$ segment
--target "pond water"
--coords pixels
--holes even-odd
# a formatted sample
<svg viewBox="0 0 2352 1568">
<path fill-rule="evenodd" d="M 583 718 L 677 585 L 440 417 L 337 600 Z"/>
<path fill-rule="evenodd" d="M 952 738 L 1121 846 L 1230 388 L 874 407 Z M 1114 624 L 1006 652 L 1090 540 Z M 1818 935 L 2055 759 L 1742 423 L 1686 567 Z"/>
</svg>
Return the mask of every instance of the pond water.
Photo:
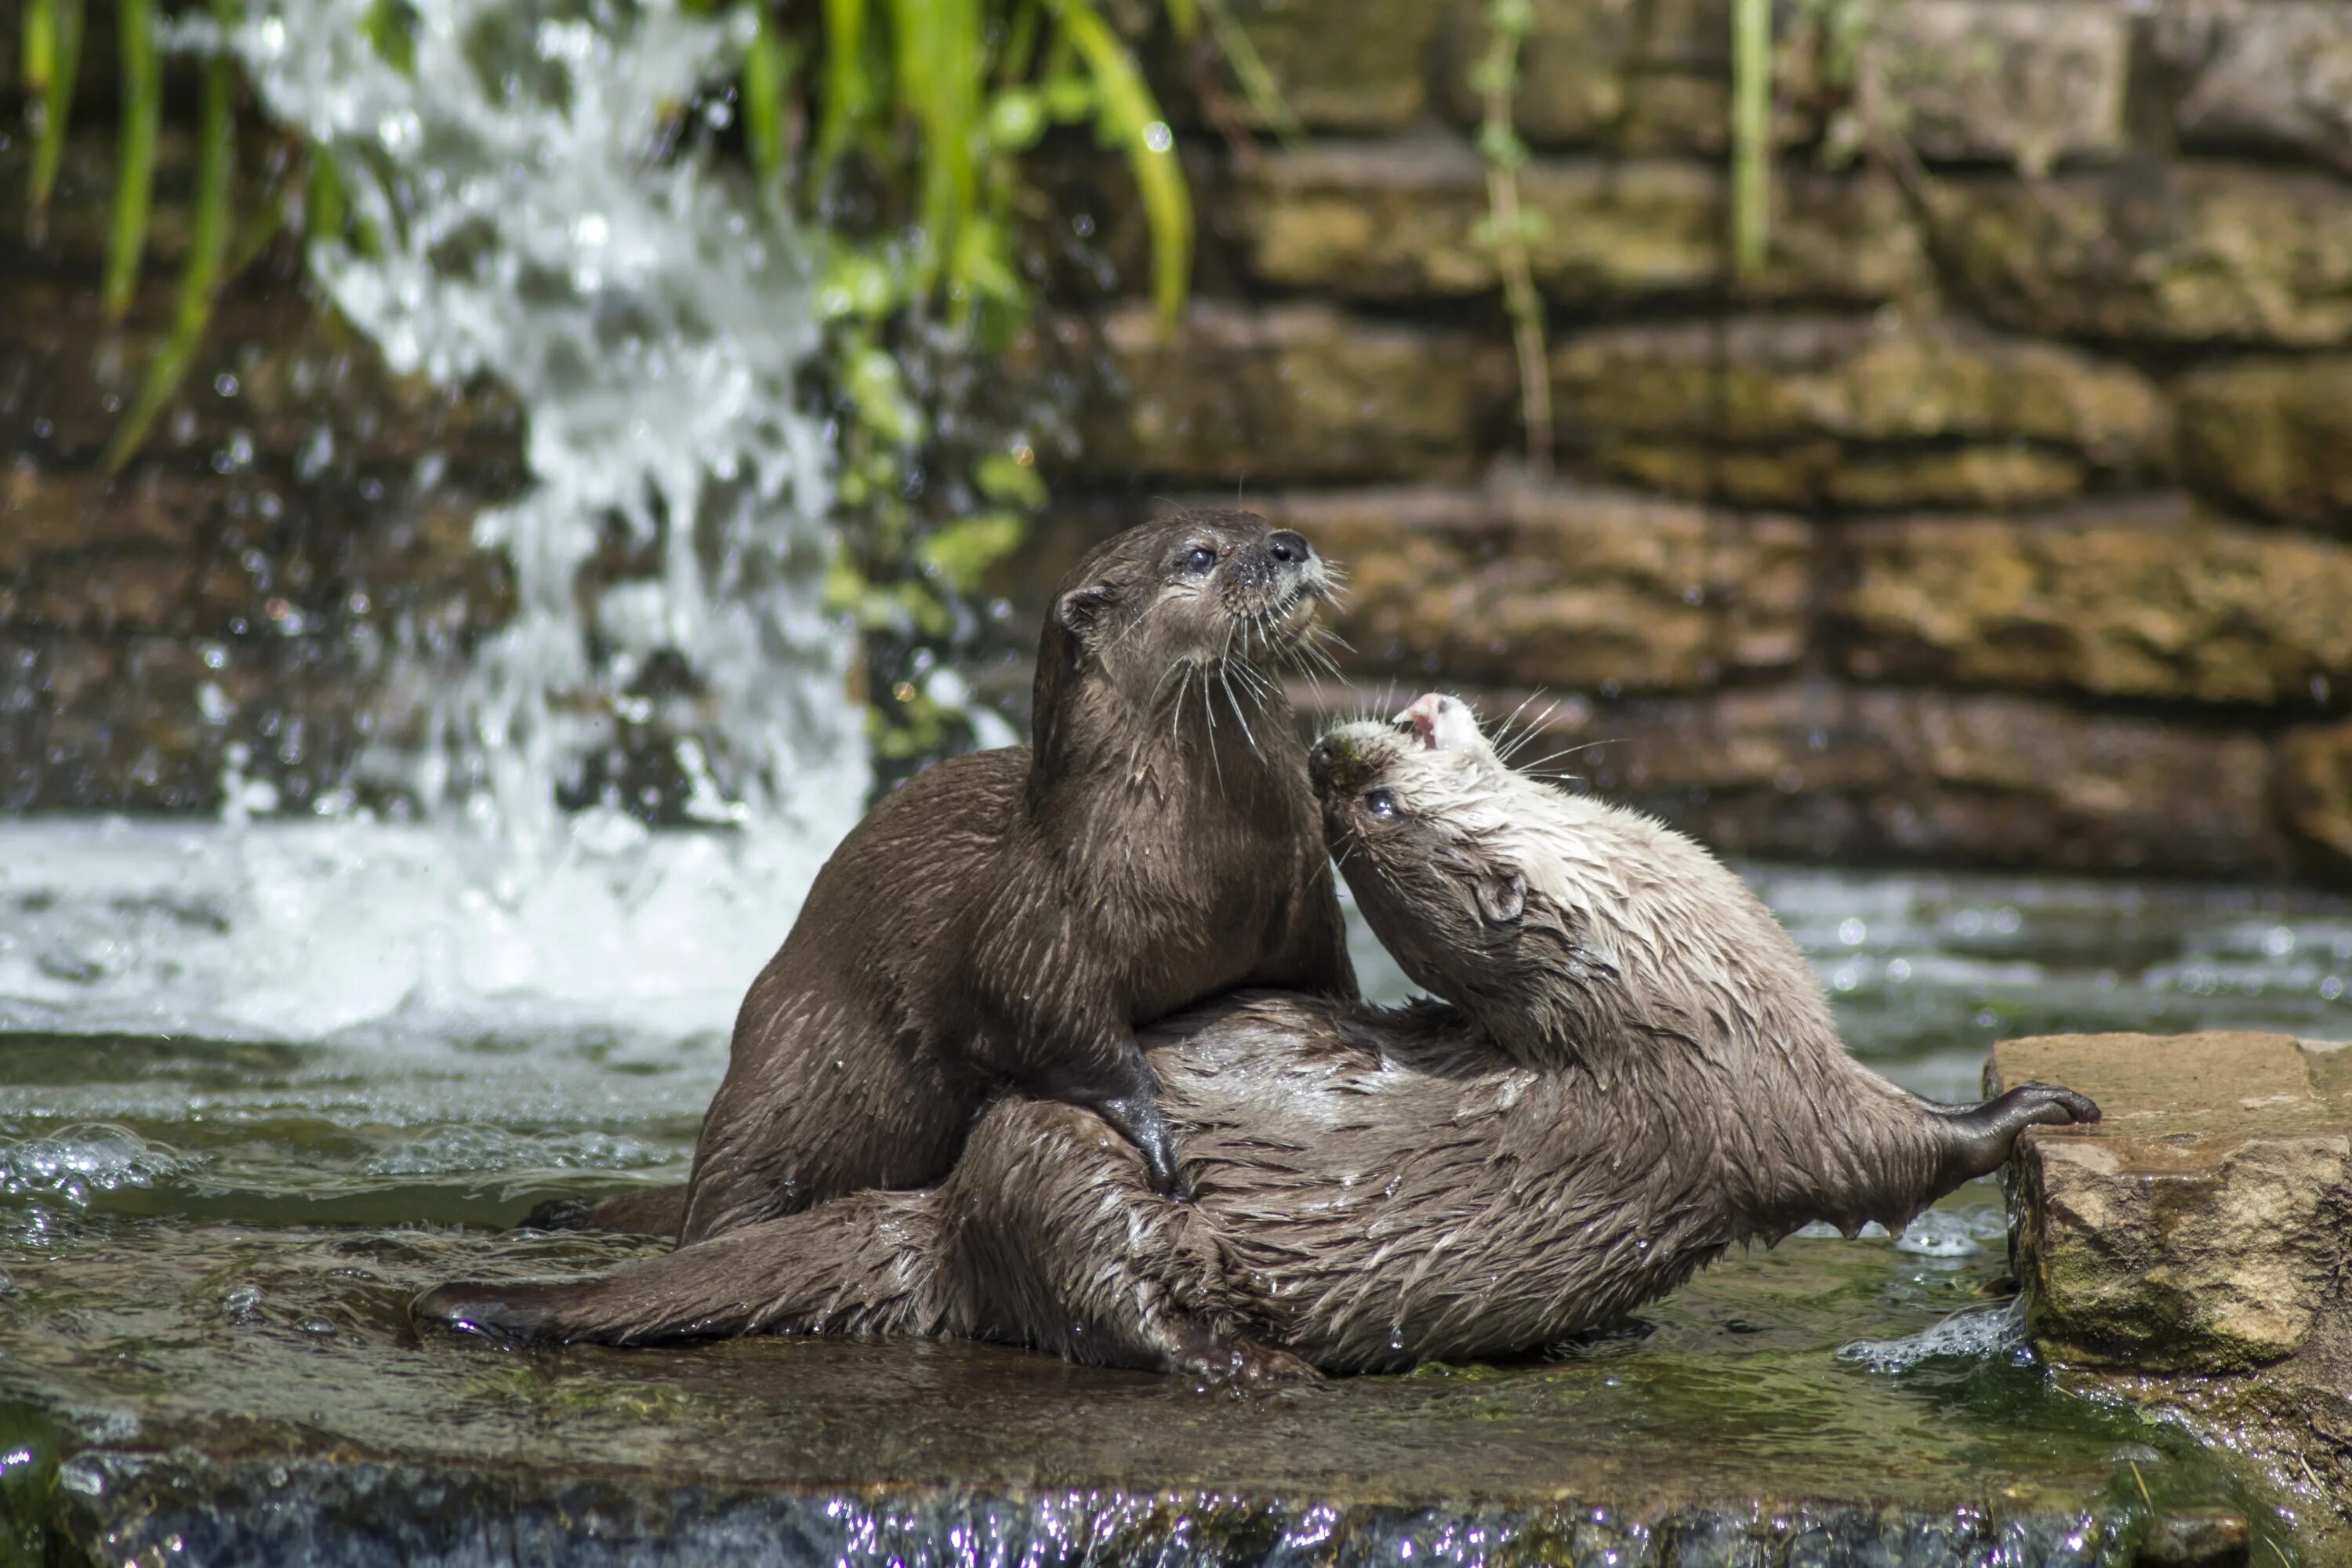
<svg viewBox="0 0 2352 1568">
<path fill-rule="evenodd" d="M 2294 1499 L 2133 1414 L 2053 1393 L 2014 1331 L 1997 1189 L 1973 1184 L 1899 1237 L 1810 1236 L 1728 1261 L 1625 1330 L 1505 1368 L 1442 1368 L 1237 1404 L 1137 1375 L 1092 1373 L 997 1348 L 760 1343 L 659 1352 L 521 1352 L 411 1331 L 404 1302 L 440 1278 L 572 1272 L 644 1250 L 642 1243 L 498 1233 L 541 1197 L 680 1178 L 740 988 L 785 928 L 809 859 L 749 836 L 673 835 L 583 844 L 530 877 L 437 830 L 58 823 L 0 827 L 0 1384 L 8 1401 L 0 1478 L 22 1510 L 93 1519 L 138 1552 L 176 1537 L 235 1542 L 263 1516 L 292 1531 L 264 1560 L 366 1561 L 385 1519 L 415 1517 L 419 1487 L 492 1489 L 448 1504 L 441 1560 L 501 1560 L 460 1521 L 518 1515 L 590 1482 L 671 1552 L 719 1560 L 777 1527 L 776 1500 L 952 1480 L 960 1497 L 1029 1500 L 988 1528 L 1054 1537 L 1039 1488 L 1119 1489 L 1147 1535 L 1146 1497 L 1189 1486 L 1325 1507 L 1385 1542 L 1408 1525 L 1347 1512 L 1369 1499 L 1580 1499 L 1603 1508 L 1637 1546 L 1675 1507 L 1851 1500 L 2019 1536 L 2018 1561 L 2095 1559 L 2152 1508 L 2251 1510 L 2288 1545 Z M 2352 1034 L 2352 906 L 2304 893 L 1765 868 L 1749 873 L 1817 961 L 1858 1054 L 1923 1093 L 1970 1098 L 1990 1040 L 2040 1029 L 2275 1027 L 2313 1038 Z M 979 1560 L 969 1517 L 919 1522 L 926 1491 L 891 1529 L 819 1510 L 821 1555 Z M 1365 970 L 1388 995 L 1403 986 L 1368 942 Z"/>
</svg>

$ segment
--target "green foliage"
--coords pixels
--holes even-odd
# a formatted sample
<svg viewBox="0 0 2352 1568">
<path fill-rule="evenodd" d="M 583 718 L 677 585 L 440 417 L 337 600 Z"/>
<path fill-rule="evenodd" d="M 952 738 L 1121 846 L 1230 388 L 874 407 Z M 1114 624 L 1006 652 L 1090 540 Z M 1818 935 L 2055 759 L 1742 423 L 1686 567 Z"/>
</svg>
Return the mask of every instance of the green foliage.
<svg viewBox="0 0 2352 1568">
<path fill-rule="evenodd" d="M 235 64 L 226 54 L 216 54 L 206 62 L 199 130 L 199 159 L 190 261 L 182 278 L 173 329 L 147 365 L 140 392 L 111 437 L 102 462 L 109 471 L 120 470 L 142 443 L 147 431 L 185 374 L 204 337 L 218 289 L 228 273 L 232 194 L 236 151 L 235 107 L 238 84 Z M 212 16 L 224 29 L 236 20 L 236 0 L 212 0 Z M 118 217 L 117 238 L 123 228 Z"/>
<path fill-rule="evenodd" d="M 1473 69 L 1473 83 L 1481 97 L 1483 114 L 1478 141 L 1487 169 L 1488 212 L 1473 237 L 1494 252 L 1504 284 L 1506 307 L 1513 324 L 1514 345 L 1521 392 L 1521 415 L 1528 464 L 1537 476 L 1548 478 L 1552 467 L 1553 422 L 1544 305 L 1533 281 L 1528 246 L 1543 234 L 1541 215 L 1523 208 L 1517 177 L 1529 156 L 1515 129 L 1513 109 L 1518 80 L 1520 49 L 1534 23 L 1530 0 L 1487 0 L 1488 45 Z"/>
<path fill-rule="evenodd" d="M 1771 0 L 1732 0 L 1733 55 L 1732 142 L 1733 148 L 1733 249 L 1736 269 L 1744 280 L 1761 272 L 1768 255 L 1773 80 Z"/>
<path fill-rule="evenodd" d="M 119 321 L 128 312 L 136 286 L 151 205 L 154 160 L 161 121 L 163 89 L 152 0 L 119 0 L 122 98 L 116 192 L 104 282 L 104 304 L 110 319 Z"/>
<path fill-rule="evenodd" d="M 83 0 L 30 0 L 25 19 L 24 80 L 26 92 L 39 104 L 40 117 L 30 181 L 31 216 L 37 233 L 41 228 L 57 179 L 68 125 L 85 27 Z"/>
</svg>

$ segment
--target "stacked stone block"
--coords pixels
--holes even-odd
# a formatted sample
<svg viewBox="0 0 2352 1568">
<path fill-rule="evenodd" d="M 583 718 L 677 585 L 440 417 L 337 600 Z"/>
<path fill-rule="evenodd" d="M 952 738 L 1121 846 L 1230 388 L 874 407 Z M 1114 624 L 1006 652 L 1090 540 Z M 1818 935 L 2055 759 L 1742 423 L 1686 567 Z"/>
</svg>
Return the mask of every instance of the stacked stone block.
<svg viewBox="0 0 2352 1568">
<path fill-rule="evenodd" d="M 1080 456 L 1095 531 L 1152 495 L 1236 494 L 1297 522 L 1354 566 L 1349 704 L 1435 681 L 1508 704 L 1544 691 L 1571 771 L 1745 852 L 2269 877 L 2352 872 L 2352 8 L 2325 0 L 1877 0 L 1842 78 L 1782 6 L 1770 259 L 1750 278 L 1731 264 L 1728 16 L 1724 0 L 1538 0 L 1513 112 L 1534 153 L 1519 189 L 1539 221 L 1528 261 L 1547 309 L 1558 477 L 1539 484 L 1519 465 L 1518 396 L 1495 252 L 1477 235 L 1488 201 L 1470 65 L 1486 45 L 1486 7 L 1473 0 L 1262 0 L 1238 7 L 1308 134 L 1198 157 L 1209 292 L 1164 336 L 1138 301 L 1094 316 L 1118 391 L 1088 404 Z"/>
</svg>

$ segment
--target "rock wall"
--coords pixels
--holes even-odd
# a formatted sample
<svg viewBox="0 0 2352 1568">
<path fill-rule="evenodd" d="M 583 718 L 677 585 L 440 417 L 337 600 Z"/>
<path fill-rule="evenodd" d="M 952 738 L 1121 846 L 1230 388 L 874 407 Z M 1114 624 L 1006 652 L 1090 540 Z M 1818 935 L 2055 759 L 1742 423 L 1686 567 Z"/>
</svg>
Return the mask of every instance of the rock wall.
<svg viewBox="0 0 2352 1568">
<path fill-rule="evenodd" d="M 1143 303 L 1134 204 L 1081 146 L 1055 177 L 1052 217 L 1100 256 L 1052 300 L 1059 338 L 1102 367 L 1055 480 L 1062 509 L 1002 583 L 1030 607 L 1084 542 L 1163 497 L 1236 494 L 1301 526 L 1353 569 L 1347 688 L 1304 695 L 1334 707 L 1442 681 L 1507 707 L 1538 691 L 1567 769 L 1742 852 L 2267 878 L 2352 878 L 2352 6 L 2336 0 L 1873 0 L 1847 69 L 1785 8 L 1769 262 L 1745 281 L 1731 268 L 1726 0 L 1537 0 L 1515 108 L 1549 335 L 1558 477 L 1538 481 L 1518 462 L 1520 392 L 1491 247 L 1470 66 L 1486 38 L 1481 0 L 1233 0 L 1307 134 L 1241 140 L 1244 99 L 1203 97 L 1167 61 L 1202 220 L 1197 300 L 1171 331 Z M 0 160 L 0 808 L 213 809 L 227 760 L 283 775 L 298 805 L 403 721 L 383 652 L 403 645 L 454 662 L 510 608 L 505 564 L 472 546 L 473 514 L 520 483 L 520 419 L 493 386 L 452 397 L 388 374 L 366 345 L 300 297 L 290 256 L 246 281 L 138 464 L 109 480 L 97 456 L 171 310 L 170 275 L 187 236 L 160 206 L 150 278 L 127 324 L 103 322 L 92 294 L 110 179 L 103 132 L 76 142 L 46 240 L 18 232 L 29 139 L 10 129 Z M 93 63 L 83 85 L 83 123 L 103 128 L 111 82 Z M 166 132 L 164 191 L 187 182 L 186 140 Z"/>
<path fill-rule="evenodd" d="M 1091 400 L 1080 462 L 1099 498 L 1072 536 L 1108 527 L 1149 495 L 1241 494 L 1300 525 L 1355 570 L 1345 626 L 1361 686 L 1455 684 L 1505 701 L 1548 692 L 1570 769 L 1742 851 L 2266 877 L 2352 873 L 2352 8 L 2330 0 L 1874 0 L 1842 79 L 1784 5 L 1769 264 L 1742 281 L 1728 254 L 1728 19 L 1724 0 L 1537 0 L 1516 100 L 1534 278 L 1547 306 L 1559 478 L 1539 484 L 1516 465 L 1519 399 L 1494 252 L 1478 236 L 1489 202 L 1469 64 L 1485 46 L 1486 7 L 1474 0 L 1260 0 L 1237 6 L 1308 135 L 1200 157 L 1204 294 L 1171 334 L 1128 301 L 1092 319 L 1119 393 Z"/>
</svg>

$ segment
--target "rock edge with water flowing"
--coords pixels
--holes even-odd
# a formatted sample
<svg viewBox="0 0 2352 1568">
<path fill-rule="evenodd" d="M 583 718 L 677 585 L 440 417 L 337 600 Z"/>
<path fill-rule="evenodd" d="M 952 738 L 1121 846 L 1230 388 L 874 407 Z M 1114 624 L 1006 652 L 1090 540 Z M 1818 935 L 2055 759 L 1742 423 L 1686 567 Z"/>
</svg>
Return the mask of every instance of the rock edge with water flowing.
<svg viewBox="0 0 2352 1568">
<path fill-rule="evenodd" d="M 2352 1561 L 2352 1042 L 2307 1041 L 2276 1034 L 2219 1032 L 2174 1037 L 2120 1034 L 2030 1038 L 1997 1046 L 1986 1077 L 1994 1085 L 2055 1076 L 2098 1098 L 2105 1117 L 2097 1126 L 2028 1131 L 2011 1165 L 2012 1244 L 2031 1339 L 2068 1387 L 2123 1397 L 2263 1461 L 2306 1505 L 2305 1547 L 2320 1561 Z"/>
</svg>

